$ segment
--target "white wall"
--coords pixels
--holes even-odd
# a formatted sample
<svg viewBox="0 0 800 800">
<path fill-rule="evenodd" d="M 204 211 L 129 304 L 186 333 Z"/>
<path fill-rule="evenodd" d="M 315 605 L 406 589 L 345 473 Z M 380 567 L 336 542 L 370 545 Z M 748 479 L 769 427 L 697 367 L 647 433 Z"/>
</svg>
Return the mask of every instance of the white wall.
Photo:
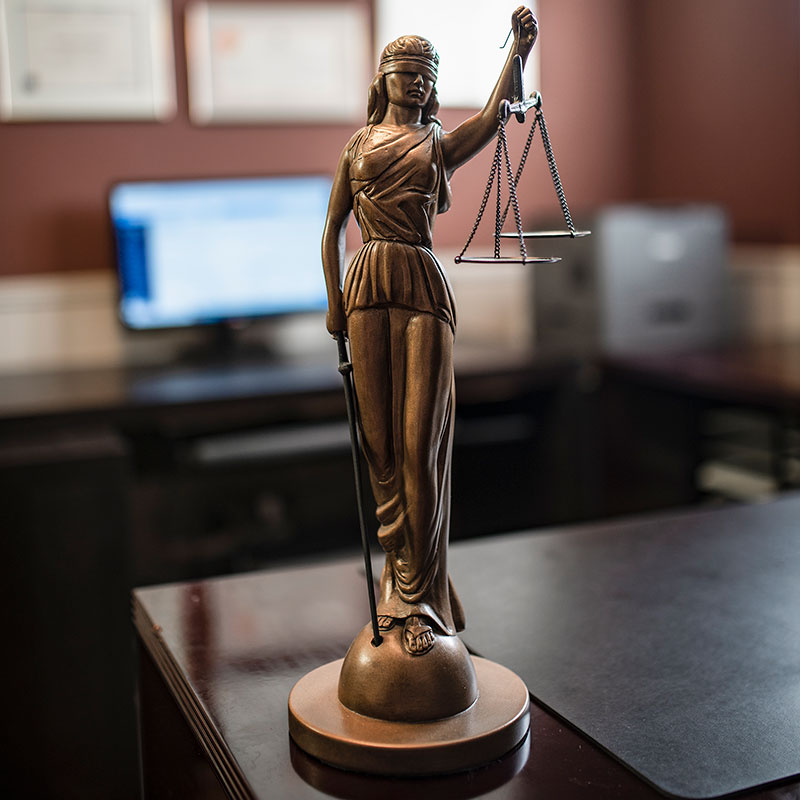
<svg viewBox="0 0 800 800">
<path fill-rule="evenodd" d="M 197 331 L 129 332 L 120 325 L 116 317 L 116 282 L 112 272 L 64 272 L 32 276 L 0 279 L 0 372 L 15 373 L 67 368 L 86 368 L 162 362 L 169 360 L 182 346 L 198 340 L 202 333 Z M 487 344 L 521 350 L 528 349 L 532 338 L 530 268 L 519 265 L 452 265 L 455 253 L 441 252 L 440 257 L 452 281 L 458 304 L 459 345 L 467 346 Z M 284 353 L 318 354 L 324 358 L 332 352 L 322 315 L 307 315 L 297 319 L 284 320 L 269 327 L 270 340 Z M 257 325 L 250 335 L 259 336 Z"/>
</svg>

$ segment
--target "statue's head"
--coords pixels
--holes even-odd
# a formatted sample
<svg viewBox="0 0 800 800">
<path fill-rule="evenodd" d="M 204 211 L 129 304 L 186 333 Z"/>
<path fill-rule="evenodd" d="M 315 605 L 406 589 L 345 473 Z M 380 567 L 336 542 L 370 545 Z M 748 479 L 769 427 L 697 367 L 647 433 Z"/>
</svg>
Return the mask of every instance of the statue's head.
<svg viewBox="0 0 800 800">
<path fill-rule="evenodd" d="M 400 37 L 387 45 L 382 52 L 377 74 L 369 90 L 368 103 L 368 124 L 377 124 L 384 118 L 388 102 L 385 75 L 396 72 L 420 73 L 435 82 L 430 98 L 422 112 L 422 122 L 438 121 L 435 116 L 439 106 L 435 85 L 438 74 L 439 57 L 433 45 L 425 38 L 413 35 Z"/>
</svg>

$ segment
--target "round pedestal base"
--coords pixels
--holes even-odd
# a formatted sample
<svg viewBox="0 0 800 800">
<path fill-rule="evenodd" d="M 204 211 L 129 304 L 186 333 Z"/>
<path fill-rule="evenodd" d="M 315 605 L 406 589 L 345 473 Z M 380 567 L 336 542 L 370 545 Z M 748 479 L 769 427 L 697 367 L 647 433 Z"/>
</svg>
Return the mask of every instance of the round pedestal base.
<svg viewBox="0 0 800 800">
<path fill-rule="evenodd" d="M 344 769 L 381 775 L 428 775 L 458 772 L 493 761 L 513 749 L 525 737 L 529 724 L 529 699 L 527 687 L 518 676 L 504 667 L 488 660 L 473 657 L 479 692 L 478 700 L 466 710 L 454 716 L 428 722 L 403 722 L 383 720 L 365 716 L 350 710 L 340 703 L 337 696 L 342 660 L 329 663 L 307 674 L 293 688 L 289 697 L 289 729 L 291 737 L 307 753 L 325 762 Z"/>
</svg>

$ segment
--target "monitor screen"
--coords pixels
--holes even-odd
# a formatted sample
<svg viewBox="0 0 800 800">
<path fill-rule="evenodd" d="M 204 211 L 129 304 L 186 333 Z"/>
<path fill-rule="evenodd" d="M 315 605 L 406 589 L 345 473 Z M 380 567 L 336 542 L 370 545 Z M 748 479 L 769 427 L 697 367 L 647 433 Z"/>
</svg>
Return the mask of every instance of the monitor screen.
<svg viewBox="0 0 800 800">
<path fill-rule="evenodd" d="M 118 183 L 110 193 L 110 212 L 114 231 L 120 286 L 120 317 L 125 324 L 136 329 L 190 326 L 288 313 L 322 310 L 326 307 L 326 293 L 320 254 L 320 245 L 332 180 L 322 176 L 290 176 L 283 177 Z"/>
</svg>

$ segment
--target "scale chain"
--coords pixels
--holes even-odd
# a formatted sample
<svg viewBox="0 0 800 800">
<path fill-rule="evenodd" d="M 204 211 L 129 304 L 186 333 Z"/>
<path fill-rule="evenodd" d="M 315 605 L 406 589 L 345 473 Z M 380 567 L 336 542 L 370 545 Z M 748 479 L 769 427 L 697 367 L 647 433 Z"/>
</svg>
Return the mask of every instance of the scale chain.
<svg viewBox="0 0 800 800">
<path fill-rule="evenodd" d="M 496 174 L 499 182 L 500 180 L 498 166 L 500 160 L 499 155 L 500 143 L 498 139 L 496 147 L 494 159 L 477 217 L 467 240 L 462 250 L 456 258 L 454 262 L 459 263 L 469 247 L 476 233 L 481 221 L 489 198 Z M 496 236 L 496 242 L 499 241 Z"/>
<path fill-rule="evenodd" d="M 511 234 L 503 234 L 502 229 L 510 208 L 514 210 L 514 216 L 522 263 L 528 260 L 525 238 L 527 234 L 523 233 L 517 190 L 530 150 L 537 126 L 539 127 L 551 177 L 570 236 L 587 235 L 583 233 L 577 234 L 568 206 L 555 159 L 539 97 L 536 103 L 536 112 L 521 156 L 519 165 L 515 173 L 511 164 L 506 127 L 507 118 L 510 116 L 508 102 L 504 101 L 507 110 L 504 114 L 502 102 L 499 117 L 496 146 L 491 169 L 477 216 L 465 245 L 455 259 L 455 263 L 461 263 L 476 234 L 483 217 L 495 180 L 497 181 L 496 206 L 493 259 L 497 261 L 501 260 L 501 238 Z M 504 171 L 508 182 L 509 195 L 504 210 L 502 206 L 502 176 Z"/>
<path fill-rule="evenodd" d="M 567 203 L 561 182 L 549 137 L 545 120 L 540 107 L 535 114 L 538 120 L 549 169 L 558 198 L 561 206 L 565 221 L 571 234 L 575 235 L 575 228 Z"/>
<path fill-rule="evenodd" d="M 500 259 L 501 231 L 500 221 L 501 205 L 501 201 L 502 179 L 501 180 L 503 146 L 507 147 L 507 143 L 505 140 L 505 127 L 502 119 L 497 131 L 498 145 L 496 149 L 497 173 L 496 209 L 495 220 L 494 249 L 494 259 Z"/>
<path fill-rule="evenodd" d="M 502 121 L 498 133 L 502 140 L 503 146 L 502 147 L 509 184 L 509 200 L 514 212 L 515 222 L 519 236 L 520 253 L 524 264 L 527 258 L 527 251 L 522 229 L 521 215 L 516 190 L 516 184 L 511 164 L 506 133 L 505 125 Z M 498 203 L 497 224 L 497 234 L 496 243 L 497 257 L 499 257 L 499 247 L 500 229 L 502 225 L 500 218 L 500 209 Z M 498 177 L 498 188 L 501 182 Z"/>
<path fill-rule="evenodd" d="M 518 185 L 531 147 L 537 124 L 538 116 L 534 116 L 534 120 L 531 126 L 520 160 L 514 179 L 514 183 L 515 189 Z M 500 223 L 500 228 L 504 225 L 511 203 L 510 195 L 506 205 Z"/>
</svg>

